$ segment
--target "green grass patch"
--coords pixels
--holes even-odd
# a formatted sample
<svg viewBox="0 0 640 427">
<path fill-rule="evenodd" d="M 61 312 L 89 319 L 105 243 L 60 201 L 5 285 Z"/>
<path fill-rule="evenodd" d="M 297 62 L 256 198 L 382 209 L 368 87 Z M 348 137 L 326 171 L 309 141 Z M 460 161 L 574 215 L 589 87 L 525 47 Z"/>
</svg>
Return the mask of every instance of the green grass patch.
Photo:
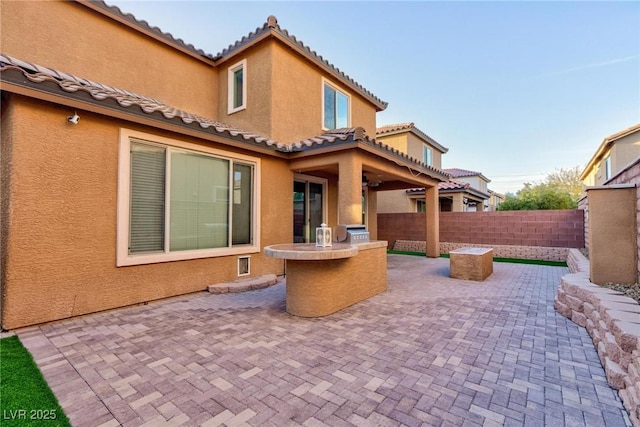
<svg viewBox="0 0 640 427">
<path fill-rule="evenodd" d="M 12 336 L 0 340 L 0 424 L 4 426 L 38 426 L 55 427 L 70 426 L 70 422 L 62 410 L 55 396 L 49 387 L 30 354 L 22 344 L 17 336 Z"/>
<path fill-rule="evenodd" d="M 551 266 L 556 266 L 567 267 L 567 263 L 560 261 L 554 261 L 536 260 L 526 259 L 504 258 L 494 257 L 493 260 L 495 262 L 516 263 L 523 264 L 540 265 Z M 408 255 L 415 256 L 420 256 L 424 257 L 427 254 L 420 252 L 401 251 L 393 250 L 388 250 L 387 253 L 390 254 Z M 440 254 L 440 258 L 449 258 L 449 254 Z"/>
</svg>

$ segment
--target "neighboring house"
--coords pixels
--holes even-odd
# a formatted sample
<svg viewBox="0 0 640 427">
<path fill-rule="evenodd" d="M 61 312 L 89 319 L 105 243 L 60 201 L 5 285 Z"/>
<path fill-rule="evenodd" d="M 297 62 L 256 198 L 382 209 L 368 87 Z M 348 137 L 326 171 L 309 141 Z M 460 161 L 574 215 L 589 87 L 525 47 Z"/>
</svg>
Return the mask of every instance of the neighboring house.
<svg viewBox="0 0 640 427">
<path fill-rule="evenodd" d="M 624 130 L 609 136 L 604 139 L 586 166 L 580 177 L 585 186 L 599 186 L 604 184 L 625 168 L 637 160 L 640 156 L 640 124 L 637 124 Z"/>
<path fill-rule="evenodd" d="M 313 242 L 314 228 L 324 221 L 328 225 L 365 223 L 374 240 L 377 234 L 377 194 L 389 189 L 425 188 L 427 256 L 439 256 L 437 188 L 449 175 L 367 136 L 366 129 L 375 129 L 376 115 L 386 104 L 280 27 L 275 17 L 215 56 L 206 53 L 102 2 L 54 1 L 50 2 L 3 2 L 1 12 L 2 53 L 0 60 L 1 117 L 0 222 L 2 328 L 9 329 L 206 289 L 208 285 L 271 273 L 284 274 L 284 261 L 264 256 L 263 246 L 296 241 Z"/>
<path fill-rule="evenodd" d="M 490 196 L 489 203 L 489 211 L 496 211 L 505 199 L 505 195 L 496 192 L 492 190 L 488 189 L 488 192 Z"/>
<path fill-rule="evenodd" d="M 480 172 L 456 168 L 449 168 L 443 170 L 451 176 L 451 181 L 460 184 L 455 186 L 448 183 L 442 183 L 439 185 L 440 191 L 440 203 L 442 211 L 451 211 L 455 212 L 468 211 L 482 211 L 489 210 L 489 206 L 490 194 L 487 185 L 491 181 Z"/>
<path fill-rule="evenodd" d="M 449 149 L 441 145 L 418 128 L 412 123 L 400 123 L 376 128 L 376 139 L 394 149 L 406 154 L 411 157 L 419 160 L 430 166 L 441 169 L 442 157 Z M 378 213 L 425 212 L 424 187 L 415 189 L 386 191 L 378 195 Z"/>
</svg>

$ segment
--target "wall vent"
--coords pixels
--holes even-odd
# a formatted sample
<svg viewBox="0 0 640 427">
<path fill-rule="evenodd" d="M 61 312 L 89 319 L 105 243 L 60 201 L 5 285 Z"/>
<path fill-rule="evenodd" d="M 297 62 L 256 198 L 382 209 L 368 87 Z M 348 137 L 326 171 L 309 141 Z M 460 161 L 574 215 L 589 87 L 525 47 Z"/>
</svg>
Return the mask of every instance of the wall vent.
<svg viewBox="0 0 640 427">
<path fill-rule="evenodd" d="M 250 256 L 244 256 L 238 258 L 238 276 L 246 276 L 250 274 Z"/>
</svg>

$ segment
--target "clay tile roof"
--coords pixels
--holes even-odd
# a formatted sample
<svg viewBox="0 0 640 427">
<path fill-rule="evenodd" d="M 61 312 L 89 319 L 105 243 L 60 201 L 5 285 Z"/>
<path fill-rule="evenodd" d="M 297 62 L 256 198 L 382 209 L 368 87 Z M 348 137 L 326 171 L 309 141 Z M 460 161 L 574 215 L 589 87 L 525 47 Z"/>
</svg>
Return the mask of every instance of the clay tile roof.
<svg viewBox="0 0 640 427">
<path fill-rule="evenodd" d="M 381 110 L 387 109 L 388 103 L 382 100 L 354 80 L 315 51 L 284 29 L 280 27 L 275 16 L 271 15 L 263 25 L 234 43 L 230 45 L 214 56 L 208 56 L 213 60 L 217 61 L 231 55 L 239 50 L 244 48 L 266 35 L 276 35 L 281 40 L 295 48 L 301 53 L 317 63 L 324 68 L 331 74 L 345 82 L 375 105 Z"/>
<path fill-rule="evenodd" d="M 23 61 L 5 54 L 0 54 L 0 72 L 5 72 L 11 70 L 17 71 L 30 82 L 36 84 L 48 82 L 56 84 L 63 91 L 70 94 L 77 93 L 86 93 L 96 101 L 104 101 L 111 100 L 116 102 L 121 108 L 136 112 L 130 108 L 135 108 L 148 115 L 159 113 L 167 120 L 178 119 L 187 125 L 195 123 L 202 129 L 208 129 L 224 136 L 239 137 L 243 140 L 280 149 L 284 145 L 256 134 L 244 131 L 229 125 L 169 106 L 158 100 L 106 85 L 65 73 Z"/>
<path fill-rule="evenodd" d="M 164 120 L 175 121 L 191 127 L 195 126 L 204 132 L 213 133 L 225 138 L 231 138 L 252 144 L 264 146 L 280 152 L 302 151 L 340 143 L 360 143 L 373 147 L 376 151 L 384 153 L 404 162 L 426 170 L 432 177 L 442 180 L 449 180 L 449 175 L 445 172 L 417 160 L 398 150 L 367 136 L 365 130 L 360 127 L 329 130 L 320 135 L 290 144 L 274 141 L 259 135 L 239 129 L 223 123 L 172 107 L 158 100 L 106 85 L 31 63 L 0 53 L 0 81 L 44 91 L 51 91 L 59 95 L 61 92 L 69 97 L 79 94 L 86 94 L 94 104 L 106 106 L 108 101 L 114 102 L 118 110 L 145 115 L 157 115 Z M 52 84 L 59 90 L 53 91 L 46 84 Z"/>
<path fill-rule="evenodd" d="M 211 55 L 206 53 L 202 50 L 195 47 L 191 44 L 189 44 L 167 32 L 163 32 L 160 28 L 151 25 L 146 21 L 141 19 L 137 19 L 133 14 L 124 12 L 117 6 L 108 5 L 103 0 L 93 0 L 80 3 L 91 8 L 100 10 L 123 20 L 131 25 L 156 36 L 163 40 L 180 48 L 191 52 L 197 56 L 211 58 Z"/>
<path fill-rule="evenodd" d="M 386 153 L 396 158 L 415 165 L 428 171 L 431 176 L 436 177 L 441 180 L 449 180 L 450 176 L 445 172 L 421 161 L 413 158 L 403 152 L 384 143 L 369 137 L 361 126 L 353 128 L 344 128 L 329 130 L 318 136 L 299 141 L 291 145 L 291 151 L 305 151 L 320 148 L 329 144 L 350 143 L 361 143 L 374 148 L 377 151 Z"/>
<path fill-rule="evenodd" d="M 215 56 L 193 46 L 155 26 L 150 25 L 147 21 L 136 18 L 133 14 L 124 12 L 118 7 L 109 5 L 101 0 L 93 0 L 81 3 L 88 7 L 105 12 L 119 20 L 124 21 L 129 25 L 137 28 L 181 49 L 185 50 L 197 56 L 215 61 L 220 60 L 249 45 L 262 36 L 270 34 L 277 34 L 280 39 L 299 49 L 304 54 L 324 67 L 336 77 L 343 80 L 375 105 L 381 110 L 386 109 L 388 103 L 383 101 L 365 88 L 294 36 L 280 27 L 275 16 L 269 16 L 264 24 L 219 52 Z"/>
<path fill-rule="evenodd" d="M 443 153 L 448 152 L 448 148 L 444 147 L 432 138 L 415 126 L 416 125 L 412 122 L 408 123 L 403 123 L 387 125 L 381 126 L 376 129 L 376 136 L 382 136 L 409 131 L 413 133 L 423 140 L 423 141 L 427 142 L 435 148 Z"/>
<path fill-rule="evenodd" d="M 441 182 L 438 186 L 439 190 L 464 190 L 469 188 L 471 184 L 452 180 L 451 181 Z"/>
<path fill-rule="evenodd" d="M 376 135 L 379 135 L 390 132 L 394 132 L 402 130 L 409 130 L 415 127 L 413 122 L 410 123 L 405 123 L 385 125 L 380 127 L 376 128 Z"/>
<path fill-rule="evenodd" d="M 465 177 L 481 175 L 481 173 L 479 172 L 462 169 L 456 168 L 449 168 L 444 170 L 449 173 L 453 178 Z"/>
</svg>

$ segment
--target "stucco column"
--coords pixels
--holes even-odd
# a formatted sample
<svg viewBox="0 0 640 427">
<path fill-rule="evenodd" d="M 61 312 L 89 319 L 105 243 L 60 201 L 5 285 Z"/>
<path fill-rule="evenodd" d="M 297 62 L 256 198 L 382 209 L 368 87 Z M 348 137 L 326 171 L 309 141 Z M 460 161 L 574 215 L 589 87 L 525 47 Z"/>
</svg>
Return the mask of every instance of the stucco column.
<svg viewBox="0 0 640 427">
<path fill-rule="evenodd" d="M 373 240 L 377 240 L 377 197 L 378 191 L 368 191 L 367 196 L 367 229 L 370 234 L 370 238 Z"/>
<path fill-rule="evenodd" d="M 452 211 L 455 212 L 463 212 L 464 210 L 464 199 L 462 194 L 453 194 Z"/>
<path fill-rule="evenodd" d="M 426 222 L 426 257 L 438 258 L 440 254 L 439 239 L 439 209 L 438 186 L 425 187 L 425 200 L 426 210 L 425 214 Z"/>
<path fill-rule="evenodd" d="M 339 165 L 338 196 L 338 224 L 362 224 L 362 160 L 353 154 L 340 160 Z"/>
</svg>

